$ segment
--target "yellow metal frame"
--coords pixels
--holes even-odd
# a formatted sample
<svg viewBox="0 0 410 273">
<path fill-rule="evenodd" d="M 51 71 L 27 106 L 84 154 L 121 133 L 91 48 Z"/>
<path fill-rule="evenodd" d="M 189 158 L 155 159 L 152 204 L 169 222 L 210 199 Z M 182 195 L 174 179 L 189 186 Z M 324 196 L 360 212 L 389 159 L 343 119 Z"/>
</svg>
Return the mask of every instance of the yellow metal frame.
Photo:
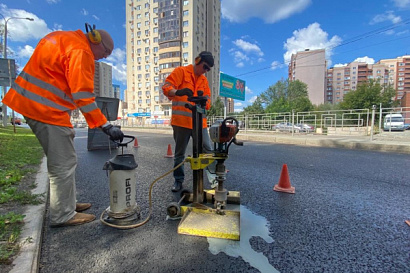
<svg viewBox="0 0 410 273">
<path fill-rule="evenodd" d="M 199 154 L 199 157 L 197 158 L 190 157 L 186 157 L 185 161 L 190 163 L 192 171 L 193 170 L 199 170 L 204 169 L 218 159 L 227 159 L 227 156 L 223 157 L 217 156 L 213 156 L 213 154 Z"/>
</svg>

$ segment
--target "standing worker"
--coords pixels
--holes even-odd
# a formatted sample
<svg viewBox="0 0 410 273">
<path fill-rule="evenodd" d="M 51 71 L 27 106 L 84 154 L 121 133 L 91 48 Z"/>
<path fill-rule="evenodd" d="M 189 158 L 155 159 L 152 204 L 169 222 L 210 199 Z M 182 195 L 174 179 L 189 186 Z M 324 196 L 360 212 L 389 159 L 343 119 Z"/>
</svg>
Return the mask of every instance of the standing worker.
<svg viewBox="0 0 410 273">
<path fill-rule="evenodd" d="M 40 40 L 30 59 L 4 98 L 3 103 L 24 116 L 28 124 L 38 139 L 47 157 L 48 174 L 50 181 L 50 226 L 54 227 L 78 225 L 93 221 L 96 217 L 92 214 L 78 213 L 91 207 L 91 203 L 76 203 L 75 171 L 77 164 L 77 158 L 74 143 L 75 132 L 70 121 L 71 111 L 79 108 L 84 116 L 90 128 L 100 127 L 112 140 L 122 141 L 124 135 L 120 129 L 110 124 L 95 103 L 94 86 L 94 75 L 95 65 L 94 61 L 108 57 L 112 52 L 114 45 L 112 38 L 105 30 L 96 30 L 86 23 L 86 34 L 80 30 L 74 31 L 58 31 L 50 33 Z"/>
<path fill-rule="evenodd" d="M 172 102 L 172 111 L 171 124 L 173 128 L 173 137 L 175 141 L 175 150 L 174 167 L 181 163 L 185 158 L 185 154 L 189 141 L 192 136 L 192 111 L 185 107 L 185 104 L 189 103 L 188 98 L 192 96 L 198 96 L 199 91 L 203 91 L 203 96 L 207 97 L 206 110 L 211 107 L 211 93 L 208 81 L 204 74 L 209 71 L 214 65 L 214 58 L 211 52 L 203 51 L 195 58 L 195 65 L 182 66 L 175 68 L 171 74 L 166 79 L 162 88 L 164 95 L 168 97 Z M 184 181 L 184 164 L 173 172 L 174 180 L 174 185 L 171 191 L 176 192 L 182 189 L 182 185 Z M 203 149 L 208 152 L 212 151 L 211 143 L 207 129 L 207 125 L 206 116 L 203 119 Z"/>
</svg>

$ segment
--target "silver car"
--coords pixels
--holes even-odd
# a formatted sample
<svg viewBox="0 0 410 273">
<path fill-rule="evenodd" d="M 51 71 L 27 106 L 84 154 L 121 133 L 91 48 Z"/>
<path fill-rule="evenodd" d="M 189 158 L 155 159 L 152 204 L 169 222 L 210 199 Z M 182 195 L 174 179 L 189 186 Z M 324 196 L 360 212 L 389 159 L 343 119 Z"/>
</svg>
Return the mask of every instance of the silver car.
<svg viewBox="0 0 410 273">
<path fill-rule="evenodd" d="M 283 123 L 279 123 L 273 126 L 272 129 L 278 131 L 286 131 L 291 132 L 293 127 L 294 132 L 298 132 L 301 131 L 301 128 L 288 122 L 281 122 Z"/>
</svg>

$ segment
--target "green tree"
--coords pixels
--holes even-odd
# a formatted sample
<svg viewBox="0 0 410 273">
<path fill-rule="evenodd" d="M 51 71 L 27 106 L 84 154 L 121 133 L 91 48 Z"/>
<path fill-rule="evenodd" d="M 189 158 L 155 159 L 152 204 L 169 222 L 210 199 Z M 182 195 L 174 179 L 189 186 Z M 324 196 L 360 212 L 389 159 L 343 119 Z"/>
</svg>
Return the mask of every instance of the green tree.
<svg viewBox="0 0 410 273">
<path fill-rule="evenodd" d="M 382 86 L 377 81 L 372 80 L 359 84 L 356 91 L 351 91 L 344 96 L 343 100 L 340 104 L 340 109 L 371 109 L 373 104 L 378 106 L 381 102 L 383 108 L 387 108 L 391 107 L 396 106 L 398 102 L 393 100 L 395 95 L 395 91 L 391 85 Z"/>
<path fill-rule="evenodd" d="M 307 85 L 299 80 L 293 81 L 286 80 L 282 79 L 283 80 L 278 81 L 275 85 L 271 86 L 264 92 L 260 96 L 262 102 L 266 107 L 265 112 L 290 112 L 292 109 L 296 111 L 308 111 L 313 109 L 313 106 L 308 97 Z"/>
<path fill-rule="evenodd" d="M 265 112 L 260 97 L 257 97 L 255 101 L 250 105 L 244 108 L 242 114 L 261 114 Z"/>
<path fill-rule="evenodd" d="M 212 103 L 211 107 L 208 112 L 207 115 L 210 116 L 223 116 L 224 112 L 224 104 L 220 98 L 221 97 L 217 97 L 216 101 Z"/>
</svg>

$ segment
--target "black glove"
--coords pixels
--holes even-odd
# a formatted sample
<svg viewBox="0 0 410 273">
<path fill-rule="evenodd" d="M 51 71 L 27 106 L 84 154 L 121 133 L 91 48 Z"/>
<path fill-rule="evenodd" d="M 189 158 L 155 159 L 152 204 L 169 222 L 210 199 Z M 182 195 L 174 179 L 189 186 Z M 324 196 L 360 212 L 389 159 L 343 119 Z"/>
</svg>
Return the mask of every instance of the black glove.
<svg viewBox="0 0 410 273">
<path fill-rule="evenodd" d="M 109 135 L 111 140 L 119 140 L 119 142 L 122 142 L 124 137 L 124 135 L 122 131 L 117 127 L 116 127 L 111 124 L 108 125 L 102 128 L 103 132 L 108 135 Z"/>
<path fill-rule="evenodd" d="M 184 89 L 177 90 L 175 93 L 176 96 L 182 96 L 187 95 L 185 96 L 191 97 L 193 96 L 193 94 L 192 90 L 188 89 L 190 88 L 182 88 Z"/>
</svg>

